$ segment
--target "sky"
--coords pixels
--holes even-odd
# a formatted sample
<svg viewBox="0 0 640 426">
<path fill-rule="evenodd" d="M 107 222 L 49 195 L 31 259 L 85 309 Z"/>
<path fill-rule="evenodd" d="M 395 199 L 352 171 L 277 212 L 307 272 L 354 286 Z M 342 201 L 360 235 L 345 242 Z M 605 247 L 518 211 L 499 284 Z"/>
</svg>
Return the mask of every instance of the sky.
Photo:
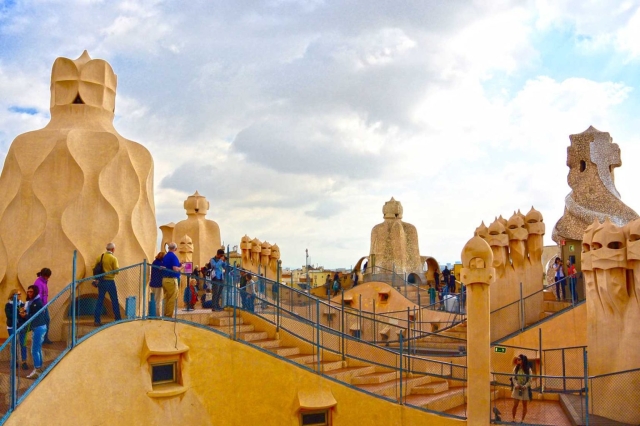
<svg viewBox="0 0 640 426">
<path fill-rule="evenodd" d="M 640 1 L 540 0 L 536 1 L 380 0 L 161 1 L 157 0 L 0 0 L 0 160 L 2 164 L 13 139 L 22 133 L 44 127 L 49 120 L 50 72 L 56 57 L 78 58 L 86 48 L 92 57 L 108 60 L 118 76 L 115 125 L 120 134 L 145 146 L 154 158 L 157 226 L 186 218 L 182 202 L 197 190 L 211 202 L 207 217 L 219 223 L 224 244 L 238 245 L 243 234 L 279 245 L 284 266 L 299 267 L 305 264 L 305 249 L 309 249 L 310 263 L 330 268 L 351 266 L 369 253 L 371 229 L 382 220 L 382 207 L 392 196 L 403 204 L 405 221 L 417 227 L 421 255 L 434 257 L 442 264 L 459 260 L 461 250 L 482 220 L 488 225 L 498 214 L 508 218 L 519 208 L 524 214 L 534 205 L 548 225 L 544 243 L 553 244 L 550 232 L 562 213 L 568 191 L 566 158 L 569 136 L 593 126 L 610 134 L 621 149 L 623 166 L 616 170 L 616 185 L 625 203 L 640 212 L 640 7 Z"/>
</svg>

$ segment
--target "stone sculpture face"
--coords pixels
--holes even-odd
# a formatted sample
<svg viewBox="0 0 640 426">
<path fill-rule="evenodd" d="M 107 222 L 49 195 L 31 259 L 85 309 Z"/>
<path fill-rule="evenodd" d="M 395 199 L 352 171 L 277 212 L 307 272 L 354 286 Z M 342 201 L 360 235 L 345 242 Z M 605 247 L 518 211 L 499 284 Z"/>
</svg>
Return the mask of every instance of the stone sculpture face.
<svg viewBox="0 0 640 426">
<path fill-rule="evenodd" d="M 192 239 L 187 235 L 183 235 L 180 239 L 180 240 L 178 244 L 178 249 L 179 253 L 192 253 L 194 252 L 194 248 Z"/>
<path fill-rule="evenodd" d="M 627 240 L 627 257 L 628 261 L 640 261 L 640 218 L 629 223 L 629 230 Z"/>
<path fill-rule="evenodd" d="M 280 252 L 279 247 L 275 244 L 271 246 L 271 250 L 270 259 L 275 260 L 277 260 L 276 261 L 280 259 Z"/>
<path fill-rule="evenodd" d="M 509 237 L 505 228 L 497 219 L 492 223 L 491 223 L 488 229 L 488 242 L 490 246 L 507 247 L 509 243 Z M 479 234 L 478 236 L 483 236 Z"/>
<path fill-rule="evenodd" d="M 532 207 L 525 217 L 525 226 L 529 234 L 544 235 L 545 231 L 545 224 L 543 223 L 543 219 L 542 214 L 538 211 Z"/>
<path fill-rule="evenodd" d="M 525 223 L 523 217 L 514 212 L 514 215 L 508 220 L 507 225 L 507 231 L 510 241 L 512 240 L 525 241 L 528 237 L 528 232 L 525 227 Z"/>
<path fill-rule="evenodd" d="M 271 254 L 271 244 L 266 241 L 264 241 L 261 246 L 261 258 L 266 259 L 268 259 Z"/>
<path fill-rule="evenodd" d="M 626 238 L 622 230 L 614 225 L 608 219 L 596 229 L 593 235 L 591 246 L 592 260 L 592 265 L 594 269 L 626 268 L 627 261 Z"/>
<path fill-rule="evenodd" d="M 252 255 L 256 255 L 257 254 L 259 256 L 262 250 L 261 242 L 256 238 L 254 238 L 251 242 L 251 251 Z"/>
</svg>

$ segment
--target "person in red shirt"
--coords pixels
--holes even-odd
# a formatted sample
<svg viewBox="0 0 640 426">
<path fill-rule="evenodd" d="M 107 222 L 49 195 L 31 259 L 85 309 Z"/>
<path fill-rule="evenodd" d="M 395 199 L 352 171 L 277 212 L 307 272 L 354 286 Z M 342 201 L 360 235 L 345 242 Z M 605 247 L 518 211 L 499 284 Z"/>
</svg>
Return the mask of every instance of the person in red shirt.
<svg viewBox="0 0 640 426">
<path fill-rule="evenodd" d="M 576 281 L 577 281 L 575 265 L 568 261 L 567 264 L 567 272 L 569 279 L 569 287 L 572 300 L 574 304 L 578 302 L 578 297 L 576 291 Z"/>
</svg>

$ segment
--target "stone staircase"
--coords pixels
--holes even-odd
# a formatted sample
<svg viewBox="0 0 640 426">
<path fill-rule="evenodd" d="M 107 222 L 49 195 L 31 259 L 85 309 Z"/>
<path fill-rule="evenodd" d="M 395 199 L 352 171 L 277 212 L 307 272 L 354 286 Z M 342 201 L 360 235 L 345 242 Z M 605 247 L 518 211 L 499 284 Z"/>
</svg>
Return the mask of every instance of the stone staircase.
<svg viewBox="0 0 640 426">
<path fill-rule="evenodd" d="M 540 313 L 540 321 L 558 312 L 571 306 L 571 301 L 556 301 L 555 288 L 551 287 L 548 289 L 543 291 L 543 312 Z"/>
<path fill-rule="evenodd" d="M 260 318 L 242 311 L 238 311 L 235 318 L 236 338 L 244 341 L 309 368 L 314 371 L 320 371 L 325 375 L 367 392 L 394 399 L 400 399 L 400 372 L 394 369 L 381 367 L 352 359 L 341 359 L 340 354 L 324 353 L 320 364 L 317 357 L 307 344 L 290 335 L 286 340 L 277 337 L 275 332 L 259 325 L 263 322 Z M 408 403 L 440 411 L 448 409 L 465 403 L 463 382 L 449 381 L 431 376 L 402 373 L 402 396 L 406 398 Z M 207 324 L 211 328 L 230 335 L 233 331 L 234 318 L 232 309 L 218 312 L 198 313 L 180 315 L 181 319 Z M 450 332 L 466 336 L 466 325 L 461 324 Z"/>
<path fill-rule="evenodd" d="M 411 343 L 411 350 L 423 355 L 427 354 L 435 356 L 455 356 L 466 352 L 467 326 L 465 322 L 458 324 L 453 327 L 422 338 L 416 339 Z M 399 344 L 397 342 L 389 343 L 389 347 L 398 348 Z"/>
</svg>

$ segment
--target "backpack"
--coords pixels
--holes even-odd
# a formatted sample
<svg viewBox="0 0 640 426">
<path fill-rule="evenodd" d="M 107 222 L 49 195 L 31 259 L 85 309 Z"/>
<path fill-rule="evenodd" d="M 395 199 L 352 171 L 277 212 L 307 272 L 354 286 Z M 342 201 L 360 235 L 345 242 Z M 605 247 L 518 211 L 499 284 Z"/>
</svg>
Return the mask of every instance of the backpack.
<svg viewBox="0 0 640 426">
<path fill-rule="evenodd" d="M 339 289 L 339 283 L 336 279 L 333 284 L 333 290 L 336 291 Z"/>
<path fill-rule="evenodd" d="M 104 255 L 103 253 L 100 259 L 100 262 L 95 265 L 93 269 L 93 272 L 94 276 L 103 274 L 104 273 L 103 260 Z"/>
</svg>

